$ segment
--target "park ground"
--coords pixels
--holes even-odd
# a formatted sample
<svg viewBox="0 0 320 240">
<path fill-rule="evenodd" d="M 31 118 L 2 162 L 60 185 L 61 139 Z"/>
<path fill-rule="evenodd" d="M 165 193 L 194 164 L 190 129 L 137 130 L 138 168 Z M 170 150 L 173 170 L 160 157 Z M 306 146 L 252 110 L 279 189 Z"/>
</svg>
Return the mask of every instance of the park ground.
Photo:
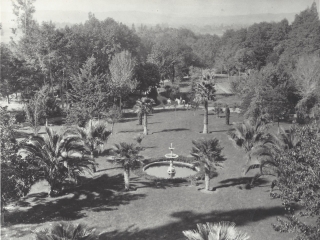
<svg viewBox="0 0 320 240">
<path fill-rule="evenodd" d="M 200 181 L 198 186 L 186 182 L 177 184 L 149 181 L 132 173 L 131 178 L 131 184 L 137 190 L 128 192 L 124 192 L 123 172 L 121 167 L 107 161 L 107 155 L 101 156 L 97 159 L 99 166 L 97 172 L 84 178 L 82 185 L 72 190 L 64 196 L 52 198 L 47 196 L 47 186 L 45 182 L 38 183 L 32 189 L 29 195 L 10 207 L 5 219 L 6 224 L 2 228 L 1 239 L 32 239 L 34 231 L 49 227 L 52 223 L 60 221 L 69 221 L 73 223 L 84 223 L 102 233 L 100 239 L 162 239 L 173 240 L 184 239 L 182 231 L 196 228 L 197 223 L 228 221 L 235 222 L 238 228 L 250 235 L 250 239 L 273 240 L 289 239 L 292 235 L 275 232 L 271 224 L 276 222 L 276 216 L 283 216 L 285 212 L 280 200 L 270 198 L 269 191 L 272 178 L 262 178 L 253 189 L 247 190 L 242 187 L 248 182 L 248 177 L 241 174 L 244 162 L 244 152 L 231 142 L 226 133 L 233 125 L 225 125 L 225 118 L 219 118 L 210 111 L 209 120 L 209 134 L 205 135 L 200 133 L 203 127 L 203 110 L 158 110 L 149 116 L 148 121 L 149 135 L 144 138 L 142 142 L 144 149 L 141 153 L 145 158 L 163 157 L 169 151 L 168 147 L 172 142 L 177 155 L 188 156 L 192 146 L 192 141 L 201 138 L 218 138 L 224 148 L 223 153 L 226 158 L 222 169 L 218 169 L 218 176 L 210 180 L 211 187 L 215 187 L 216 191 L 208 193 L 200 192 L 204 184 Z M 134 137 L 142 131 L 142 126 L 137 125 L 137 116 L 127 113 L 120 123 L 116 124 L 114 132 L 105 147 L 106 150 L 112 148 L 115 143 L 124 142 L 135 142 Z M 230 122 L 239 122 L 243 119 L 236 113 L 232 113 Z M 21 136 L 27 136 L 31 133 L 27 127 L 19 131 Z M 57 130 L 61 126 L 52 126 Z"/>
</svg>

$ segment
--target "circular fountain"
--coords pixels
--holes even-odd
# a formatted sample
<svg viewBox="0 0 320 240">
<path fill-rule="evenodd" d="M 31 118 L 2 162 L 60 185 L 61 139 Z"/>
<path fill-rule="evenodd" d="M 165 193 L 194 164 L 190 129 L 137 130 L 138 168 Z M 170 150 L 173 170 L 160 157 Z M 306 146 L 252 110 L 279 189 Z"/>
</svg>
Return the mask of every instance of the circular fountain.
<svg viewBox="0 0 320 240">
<path fill-rule="evenodd" d="M 169 160 L 167 161 L 162 161 L 154 162 L 150 163 L 143 167 L 143 171 L 150 175 L 160 178 L 185 178 L 191 176 L 195 174 L 200 170 L 192 164 L 182 162 L 172 161 L 180 156 L 177 156 L 179 155 L 173 153 L 174 148 L 172 146 L 172 142 L 170 148 L 169 146 L 170 153 L 166 154 L 165 153 L 165 158 Z"/>
</svg>

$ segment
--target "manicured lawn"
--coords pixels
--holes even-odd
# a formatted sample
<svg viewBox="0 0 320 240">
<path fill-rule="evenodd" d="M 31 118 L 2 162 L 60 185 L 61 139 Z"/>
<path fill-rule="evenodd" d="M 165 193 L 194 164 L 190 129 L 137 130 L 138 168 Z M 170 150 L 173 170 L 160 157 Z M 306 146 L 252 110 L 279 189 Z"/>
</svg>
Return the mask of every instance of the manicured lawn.
<svg viewBox="0 0 320 240">
<path fill-rule="evenodd" d="M 284 214 L 283 207 L 278 199 L 271 199 L 269 195 L 270 179 L 266 178 L 260 180 L 260 185 L 250 190 L 238 189 L 248 180 L 241 175 L 241 170 L 244 162 L 242 150 L 236 149 L 225 133 L 233 125 L 225 126 L 225 118 L 218 118 L 214 115 L 209 115 L 209 128 L 210 134 L 206 135 L 201 134 L 203 119 L 203 110 L 197 110 L 194 117 L 194 111 L 172 111 L 156 112 L 148 118 L 148 128 L 150 134 L 143 139 L 142 146 L 146 149 L 140 153 L 146 158 L 153 157 L 160 157 L 169 152 L 168 148 L 171 142 L 175 148 L 174 152 L 180 155 L 188 156 L 191 149 L 193 139 L 217 137 L 224 148 L 223 153 L 227 159 L 223 168 L 218 170 L 219 175 L 210 181 L 211 187 L 217 187 L 216 191 L 211 194 L 202 193 L 198 189 L 204 187 L 202 183 L 198 186 L 189 186 L 189 183 L 175 184 L 159 184 L 131 175 L 131 183 L 138 190 L 129 192 L 121 191 L 124 187 L 122 169 L 105 160 L 107 156 L 100 156 L 96 161 L 100 164 L 97 172 L 91 176 L 87 175 L 82 186 L 77 187 L 68 194 L 57 198 L 45 197 L 46 187 L 45 183 L 38 183 L 27 197 L 11 208 L 6 218 L 7 224 L 2 229 L 2 239 L 30 239 L 33 235 L 30 231 L 37 229 L 50 226 L 50 223 L 62 220 L 85 223 L 96 228 L 103 233 L 100 239 L 166 239 L 171 240 L 184 239 L 182 231 L 196 228 L 197 223 L 224 221 L 234 221 L 240 229 L 248 233 L 252 239 L 271 240 L 289 239 L 290 235 L 278 233 L 273 230 L 271 224 L 276 222 L 276 217 Z M 137 116 L 126 117 L 122 122 L 115 125 L 114 133 L 108 142 L 106 149 L 121 141 L 134 142 L 134 137 L 142 131 L 142 126 L 137 125 Z M 242 121 L 236 114 L 232 113 L 230 122 Z"/>
</svg>

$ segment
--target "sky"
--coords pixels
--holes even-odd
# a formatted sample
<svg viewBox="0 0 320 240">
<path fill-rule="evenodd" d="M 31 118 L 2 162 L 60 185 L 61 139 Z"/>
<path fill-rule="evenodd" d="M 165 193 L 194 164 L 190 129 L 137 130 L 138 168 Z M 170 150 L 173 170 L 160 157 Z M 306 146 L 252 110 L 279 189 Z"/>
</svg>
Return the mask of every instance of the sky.
<svg viewBox="0 0 320 240">
<path fill-rule="evenodd" d="M 108 12 L 133 12 L 138 11 L 140 12 L 161 14 L 166 16 L 189 17 L 229 16 L 240 15 L 244 15 L 270 13 L 280 14 L 281 13 L 298 13 L 310 6 L 315 1 L 320 5 L 320 0 L 36 0 L 34 4 L 36 10 L 35 17 L 39 22 L 52 20 L 54 22 L 68 22 L 72 23 L 79 22 L 84 22 L 87 18 L 89 12 L 95 13 Z M 13 19 L 11 0 L 0 0 L 1 14 L 1 21 L 4 29 L 8 29 L 14 24 Z M 165 21 L 165 18 L 160 18 L 159 21 Z M 130 14 L 128 14 L 128 20 L 130 20 Z"/>
</svg>

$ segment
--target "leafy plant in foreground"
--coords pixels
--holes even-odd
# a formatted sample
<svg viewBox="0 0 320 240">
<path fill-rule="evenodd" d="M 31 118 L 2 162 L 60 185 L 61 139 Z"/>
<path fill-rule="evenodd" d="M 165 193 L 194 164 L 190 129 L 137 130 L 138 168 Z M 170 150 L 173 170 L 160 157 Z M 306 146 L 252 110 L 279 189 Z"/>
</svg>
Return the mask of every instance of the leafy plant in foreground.
<svg viewBox="0 0 320 240">
<path fill-rule="evenodd" d="M 235 223 L 230 222 L 226 222 L 212 223 L 207 222 L 206 224 L 197 224 L 197 230 L 191 230 L 183 231 L 183 233 L 187 239 L 188 240 L 248 240 L 249 236 L 245 233 L 243 233 L 235 228 Z"/>
</svg>

